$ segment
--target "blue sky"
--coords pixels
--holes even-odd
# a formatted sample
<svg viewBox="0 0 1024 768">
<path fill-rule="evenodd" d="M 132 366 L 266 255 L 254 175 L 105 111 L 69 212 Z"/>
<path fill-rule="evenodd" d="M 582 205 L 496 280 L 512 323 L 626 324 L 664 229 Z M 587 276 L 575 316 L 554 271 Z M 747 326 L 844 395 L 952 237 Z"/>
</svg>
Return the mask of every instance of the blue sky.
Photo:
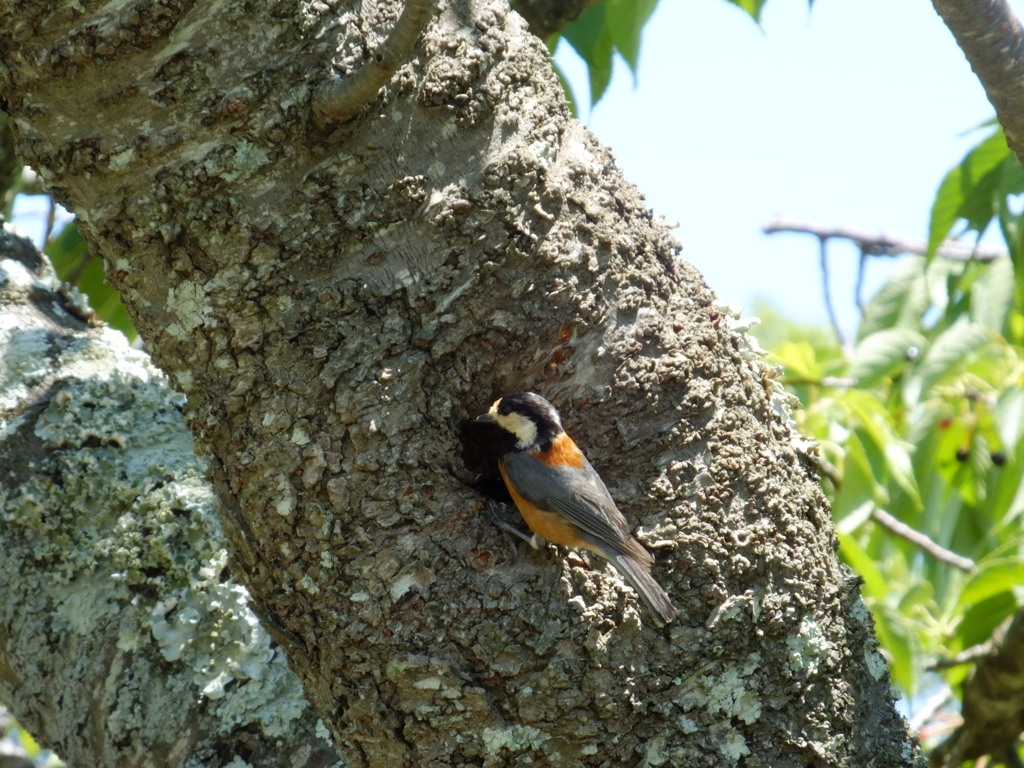
<svg viewBox="0 0 1024 768">
<path fill-rule="evenodd" d="M 697 267 L 720 296 L 752 313 L 754 300 L 761 297 L 794 319 L 827 324 L 816 240 L 806 235 L 761 235 L 761 227 L 781 213 L 790 218 L 856 226 L 924 240 L 932 199 L 942 177 L 983 134 L 970 130 L 995 114 L 957 45 L 927 0 L 817 0 L 810 11 L 802 0 L 769 0 L 760 27 L 726 0 L 662 0 L 644 33 L 636 90 L 628 68 L 618 60 L 609 94 L 588 113 L 585 72 L 572 50 L 562 44 L 555 57 L 585 102 L 580 115 L 614 153 L 627 178 L 638 186 L 655 212 L 680 225 L 674 232 L 684 247 L 682 256 Z M 851 334 L 857 321 L 852 296 L 857 256 L 854 248 L 834 243 L 830 248 L 833 291 L 844 329 Z M 885 278 L 885 263 L 868 272 L 875 290 Z M 1012 2 L 1020 14 L 1024 0 Z"/>
</svg>

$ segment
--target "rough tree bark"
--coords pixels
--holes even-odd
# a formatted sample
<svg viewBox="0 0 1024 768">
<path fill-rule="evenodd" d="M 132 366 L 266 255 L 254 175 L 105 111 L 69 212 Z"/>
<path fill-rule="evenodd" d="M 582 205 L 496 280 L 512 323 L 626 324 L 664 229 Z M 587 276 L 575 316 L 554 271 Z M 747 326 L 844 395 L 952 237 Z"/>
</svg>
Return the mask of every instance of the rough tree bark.
<svg viewBox="0 0 1024 768">
<path fill-rule="evenodd" d="M 982 85 L 995 110 L 1011 150 L 1024 164 L 1024 30 L 1007 0 L 933 0 L 934 7 L 952 33 Z"/>
<path fill-rule="evenodd" d="M 227 554 L 203 462 L 195 454 L 180 411 L 182 400 L 142 353 L 132 349 L 122 334 L 89 325 L 88 314 L 64 291 L 32 244 L 0 229 L 0 468 L 0 585 L 0 700 L 14 704 L 24 726 L 71 765 L 116 766 L 225 765 L 238 758 L 253 766 L 330 766 L 338 761 L 279 651 L 274 649 L 249 608 L 245 589 L 225 573 Z"/>
<path fill-rule="evenodd" d="M 1024 608 L 1001 624 L 986 644 L 988 652 L 980 659 L 964 681 L 962 701 L 963 721 L 950 736 L 930 754 L 930 764 L 936 768 L 955 768 L 967 761 L 991 755 L 996 764 L 1003 763 L 1009 766 L 1019 764 L 1018 743 L 1024 724 Z"/>
<path fill-rule="evenodd" d="M 813 456 L 787 423 L 788 402 L 751 350 L 736 320 L 716 302 L 600 145 L 568 116 L 542 45 L 500 1 L 442 3 L 404 65 L 354 118 L 326 133 L 314 128 L 311 103 L 329 78 L 353 76 L 379 50 L 401 11 L 397 3 L 309 3 L 304 5 L 158 0 L 60 5 L 0 0 L 0 88 L 24 155 L 76 214 L 158 363 L 188 398 L 187 416 L 200 451 L 208 453 L 235 568 L 350 765 L 912 765 L 918 760 L 891 700 L 888 679 L 853 579 L 837 562 L 829 511 L 814 479 Z M 464 422 L 502 393 L 534 388 L 554 401 L 657 558 L 656 574 L 680 607 L 680 620 L 660 631 L 650 626 L 613 573 L 582 556 L 511 551 L 488 519 L 461 452 Z"/>
</svg>

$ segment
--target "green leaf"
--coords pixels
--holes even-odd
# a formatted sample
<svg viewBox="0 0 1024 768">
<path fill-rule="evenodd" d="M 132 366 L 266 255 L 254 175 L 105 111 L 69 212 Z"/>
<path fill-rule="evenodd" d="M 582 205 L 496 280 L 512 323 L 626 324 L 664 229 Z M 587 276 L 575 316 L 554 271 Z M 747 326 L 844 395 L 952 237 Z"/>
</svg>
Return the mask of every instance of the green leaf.
<svg viewBox="0 0 1024 768">
<path fill-rule="evenodd" d="M 967 360 L 971 358 L 980 350 L 988 346 L 992 339 L 990 331 L 984 327 L 965 321 L 954 324 L 946 330 L 935 340 L 903 387 L 903 398 L 906 404 L 912 406 L 918 404 L 922 396 L 927 395 L 934 386 L 945 378 L 962 369 Z"/>
<path fill-rule="evenodd" d="M 656 7 L 659 0 L 607 0 L 608 8 L 607 22 L 611 29 L 614 46 L 629 66 L 634 75 L 634 86 L 638 65 L 642 31 Z"/>
<path fill-rule="evenodd" d="M 876 451 L 865 445 L 862 434 L 854 431 L 844 443 L 845 452 L 842 469 L 842 481 L 833 499 L 833 514 L 837 527 L 841 530 L 852 531 L 863 522 L 865 514 L 865 504 L 869 502 L 873 506 L 879 503 L 885 503 L 884 489 L 877 480 L 871 457 Z"/>
<path fill-rule="evenodd" d="M 767 0 L 728 0 L 733 4 L 748 13 L 754 21 L 760 23 L 761 12 Z"/>
<path fill-rule="evenodd" d="M 960 307 L 958 312 L 957 308 L 950 305 L 958 302 L 960 280 L 967 265 L 963 262 L 944 259 L 936 259 L 925 264 L 925 283 L 931 307 L 944 314 L 942 321 L 944 327 L 951 325 L 959 315 L 966 314 L 966 307 Z"/>
<path fill-rule="evenodd" d="M 841 534 L 852 535 L 857 529 L 871 518 L 877 506 L 873 500 L 868 499 L 863 502 L 841 518 L 835 521 L 837 531 Z"/>
<path fill-rule="evenodd" d="M 978 324 L 986 327 L 998 333 L 1003 330 L 1014 299 L 1015 284 L 1013 263 L 1007 258 L 1001 258 L 989 263 L 982 274 L 971 287 L 971 318 Z"/>
<path fill-rule="evenodd" d="M 608 10 L 606 3 L 599 3 L 589 7 L 573 22 L 563 30 L 562 36 L 574 49 L 587 65 L 592 106 L 598 102 L 606 90 L 611 78 L 612 66 L 613 42 L 612 35 L 607 23 Z"/>
<path fill-rule="evenodd" d="M 889 279 L 870 301 L 865 309 L 858 332 L 861 339 L 874 333 L 893 328 L 919 329 L 921 325 L 921 317 L 929 306 L 929 301 L 926 282 L 925 263 L 923 259 L 907 259 L 896 267 Z"/>
<path fill-rule="evenodd" d="M 958 478 L 962 472 L 963 465 L 968 459 L 973 436 L 973 425 L 968 418 L 962 417 L 951 418 L 939 427 L 934 452 L 935 469 L 946 485 L 954 487 L 960 482 Z"/>
<path fill-rule="evenodd" d="M 985 504 L 982 510 L 988 521 L 986 535 L 987 543 L 1019 536 L 1021 515 L 1024 510 L 1024 484 L 1022 474 L 1022 463 L 1016 460 L 1015 455 L 1019 456 L 1019 443 L 1013 450 L 1005 453 L 1012 456 L 1000 467 L 993 465 L 989 472 L 986 490 Z"/>
<path fill-rule="evenodd" d="M 928 243 L 928 259 L 932 257 L 938 247 L 950 234 L 958 219 L 966 219 L 970 228 L 974 229 L 980 233 L 997 213 L 996 190 L 999 180 L 997 172 L 1001 163 L 1012 158 L 1000 128 L 967 153 L 960 165 L 950 171 L 942 181 L 932 206 Z"/>
<path fill-rule="evenodd" d="M 899 596 L 899 609 L 902 614 L 907 615 L 911 615 L 918 606 L 927 605 L 934 603 L 934 585 L 926 581 L 920 581 L 913 584 L 904 594 Z"/>
<path fill-rule="evenodd" d="M 1024 483 L 1021 482 L 1024 436 L 1020 436 L 1013 442 L 1004 440 L 1003 444 L 1007 463 L 1000 467 L 994 466 L 990 473 L 990 480 L 985 508 L 986 515 L 992 523 L 986 533 L 997 541 L 1010 541 L 1014 552 L 1020 547 L 1018 542 L 1022 528 L 1020 520 L 1024 513 Z M 999 425 L 1002 432 L 1003 425 Z"/>
<path fill-rule="evenodd" d="M 876 455 L 877 462 L 885 445 L 895 438 L 885 403 L 871 394 L 862 390 L 850 393 L 842 400 L 847 412 L 845 419 L 853 429 L 854 433 L 866 438 L 865 446 Z M 881 466 L 876 462 L 875 471 L 880 470 Z"/>
<path fill-rule="evenodd" d="M 69 224 L 46 246 L 46 253 L 50 258 L 58 277 L 63 281 L 74 285 L 84 270 L 89 259 L 88 245 L 74 224 Z"/>
<path fill-rule="evenodd" d="M 876 397 L 848 397 L 850 420 L 855 426 L 848 444 L 858 437 L 869 463 L 874 485 L 872 496 L 880 505 L 887 505 L 893 495 L 883 483 L 892 482 L 909 497 L 916 510 L 921 508 L 921 498 L 910 457 L 913 447 L 895 434 L 884 405 Z"/>
<path fill-rule="evenodd" d="M 976 507 L 985 500 L 987 487 L 984 481 L 988 470 L 991 465 L 990 448 L 984 434 L 976 430 L 972 437 L 968 460 L 959 478 L 958 492 L 966 504 Z"/>
<path fill-rule="evenodd" d="M 563 29 L 561 36 L 568 42 L 587 65 L 592 107 L 600 100 L 606 91 L 611 79 L 614 54 L 618 53 L 629 67 L 634 76 L 635 84 L 643 31 L 657 5 L 658 0 L 606 0 L 586 8 L 577 19 Z"/>
<path fill-rule="evenodd" d="M 998 195 L 999 219 L 1004 238 L 1011 247 L 1011 251 L 1019 251 L 1019 243 L 1021 238 L 1020 215 L 1009 203 L 1009 198 L 1017 195 L 1024 191 L 1024 166 L 1017 162 L 1015 157 L 1009 156 L 1003 163 L 1000 170 Z"/>
<path fill-rule="evenodd" d="M 1013 595 L 1008 592 L 1002 592 L 967 607 L 962 616 L 957 632 L 962 647 L 969 648 L 988 640 L 994 630 L 1009 616 L 1016 610 L 1017 605 Z"/>
<path fill-rule="evenodd" d="M 929 235 L 927 253 L 929 257 L 933 256 L 939 246 L 949 235 L 959 216 L 959 212 L 964 200 L 963 181 L 963 173 L 961 168 L 957 167 L 948 172 L 939 187 L 932 205 L 929 228 Z"/>
<path fill-rule="evenodd" d="M 903 441 L 894 439 L 885 445 L 884 451 L 889 475 L 898 487 L 908 496 L 917 512 L 923 507 L 921 496 L 911 459 L 913 446 Z"/>
<path fill-rule="evenodd" d="M 874 385 L 883 379 L 894 375 L 903 368 L 927 346 L 927 342 L 921 334 L 908 329 L 895 328 L 876 332 L 862 339 L 854 350 L 847 371 L 847 375 L 858 380 L 859 386 L 866 388 Z"/>
<path fill-rule="evenodd" d="M 818 382 L 825 374 L 825 368 L 817 358 L 816 347 L 805 341 L 783 342 L 772 355 L 772 362 L 783 366 L 786 378 L 803 382 Z"/>
<path fill-rule="evenodd" d="M 106 282 L 102 261 L 90 253 L 86 242 L 73 223 L 66 226 L 56 238 L 46 247 L 45 252 L 52 262 L 58 277 L 63 281 L 74 286 L 86 296 L 91 307 L 98 318 L 112 327 L 123 332 L 130 339 L 134 339 L 137 334 L 117 291 Z"/>
<path fill-rule="evenodd" d="M 864 581 L 864 587 L 862 591 L 865 595 L 880 601 L 885 599 L 889 594 L 889 583 L 879 567 L 878 562 L 864 550 L 853 536 L 841 531 L 838 533 L 839 543 L 839 554 L 861 577 Z"/>
<path fill-rule="evenodd" d="M 18 730 L 17 741 L 25 752 L 26 757 L 33 760 L 39 756 L 43 750 L 33 736 L 18 724 L 16 726 Z"/>
<path fill-rule="evenodd" d="M 973 574 L 964 586 L 957 603 L 958 607 L 965 608 L 982 602 L 993 597 L 1006 593 L 1013 594 L 1014 590 L 1024 583 L 1024 563 L 1016 557 L 986 561 L 979 565 L 979 570 Z"/>
<path fill-rule="evenodd" d="M 1012 457 L 1014 448 L 1024 435 L 1024 391 L 1018 386 L 1010 386 L 1000 394 L 995 406 L 995 422 L 1002 446 Z"/>
</svg>

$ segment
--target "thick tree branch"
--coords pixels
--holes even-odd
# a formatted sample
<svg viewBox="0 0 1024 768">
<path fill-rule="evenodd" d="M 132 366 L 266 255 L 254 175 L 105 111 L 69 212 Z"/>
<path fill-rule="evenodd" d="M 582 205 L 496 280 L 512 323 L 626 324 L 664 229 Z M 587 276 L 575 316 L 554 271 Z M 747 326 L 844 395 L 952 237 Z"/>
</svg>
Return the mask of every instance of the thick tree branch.
<svg viewBox="0 0 1024 768">
<path fill-rule="evenodd" d="M 346 122 L 358 113 L 361 108 L 375 98 L 380 88 L 388 82 L 401 64 L 405 62 L 430 19 L 434 5 L 434 0 L 405 0 L 402 12 L 386 40 L 357 71 L 343 77 L 332 77 L 317 87 L 313 94 L 311 107 L 314 127 L 321 131 L 331 130 Z"/>
<path fill-rule="evenodd" d="M 203 461 L 196 457 L 180 411 L 182 401 L 142 353 L 132 350 L 122 334 L 87 324 L 88 312 L 75 304 L 56 280 L 48 263 L 29 242 L 0 229 L 0 348 L 4 353 L 0 377 L 0 572 L 0 699 L 9 704 L 21 724 L 70 765 L 176 767 L 183 765 L 326 766 L 338 763 L 330 744 L 316 733 L 316 720 L 283 656 L 256 622 L 244 589 L 225 573 L 227 555 Z"/>
<path fill-rule="evenodd" d="M 963 684 L 963 723 L 950 737 L 932 753 L 931 764 L 937 768 L 953 768 L 968 760 L 990 754 L 1002 760 L 1013 751 L 1017 740 L 1024 729 L 1024 608 L 993 633 L 991 655 L 981 659 Z"/>
<path fill-rule="evenodd" d="M 1006 0 L 933 0 L 933 5 L 951 32 L 981 82 L 1003 128 L 1008 143 L 1019 159 L 1024 163 L 1024 41 L 1021 24 Z"/>
</svg>

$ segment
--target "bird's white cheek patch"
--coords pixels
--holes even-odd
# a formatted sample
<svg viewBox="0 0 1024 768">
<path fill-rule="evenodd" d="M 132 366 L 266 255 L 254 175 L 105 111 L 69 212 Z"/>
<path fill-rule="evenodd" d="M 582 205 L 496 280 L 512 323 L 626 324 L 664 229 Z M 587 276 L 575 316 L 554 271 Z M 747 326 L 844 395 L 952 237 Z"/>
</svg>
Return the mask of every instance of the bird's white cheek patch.
<svg viewBox="0 0 1024 768">
<path fill-rule="evenodd" d="M 533 420 L 519 413 L 500 414 L 492 407 L 492 415 L 499 425 L 516 436 L 519 448 L 528 448 L 534 445 L 537 439 L 537 427 Z"/>
</svg>

